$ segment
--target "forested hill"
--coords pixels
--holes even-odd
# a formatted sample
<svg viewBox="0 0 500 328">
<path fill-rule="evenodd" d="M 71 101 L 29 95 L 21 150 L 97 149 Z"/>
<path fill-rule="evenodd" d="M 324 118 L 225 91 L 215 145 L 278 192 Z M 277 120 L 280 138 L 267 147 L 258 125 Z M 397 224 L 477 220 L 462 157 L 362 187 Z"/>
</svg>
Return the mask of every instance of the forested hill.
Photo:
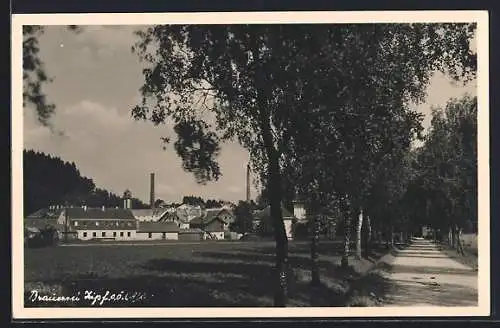
<svg viewBox="0 0 500 328">
<path fill-rule="evenodd" d="M 104 206 L 108 207 L 123 206 L 121 196 L 111 193 L 104 189 L 96 187 L 92 179 L 82 176 L 74 163 L 66 162 L 59 158 L 39 152 L 31 150 L 24 150 L 23 154 L 24 182 L 24 212 L 26 216 L 32 213 L 39 209 L 52 205 L 59 204 L 64 205 L 67 201 L 67 204 L 78 206 L 85 204 L 91 207 L 97 207 Z M 137 199 L 133 199 L 133 208 L 147 208 L 147 205 Z"/>
</svg>

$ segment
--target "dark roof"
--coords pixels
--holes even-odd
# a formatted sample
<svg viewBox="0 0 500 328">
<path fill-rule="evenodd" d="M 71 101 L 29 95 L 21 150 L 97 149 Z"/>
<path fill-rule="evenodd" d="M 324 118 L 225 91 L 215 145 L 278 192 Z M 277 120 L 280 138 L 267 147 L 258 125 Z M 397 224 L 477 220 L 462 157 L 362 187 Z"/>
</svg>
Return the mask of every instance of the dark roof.
<svg viewBox="0 0 500 328">
<path fill-rule="evenodd" d="M 270 206 L 268 206 L 263 209 L 259 211 L 257 211 L 256 216 L 258 219 L 262 219 L 265 217 L 270 217 Z M 294 217 L 294 215 L 283 206 L 281 207 L 282 211 L 282 215 L 283 219 L 293 219 Z"/>
<path fill-rule="evenodd" d="M 231 216 L 233 216 L 233 213 L 227 209 L 225 208 L 219 208 L 217 209 L 207 209 L 205 213 L 206 213 L 206 217 L 205 215 L 206 220 L 210 222 L 213 218 L 217 217 L 224 213 L 224 212 Z"/>
<path fill-rule="evenodd" d="M 172 222 L 161 223 L 155 222 L 138 222 L 137 232 L 179 232 L 179 228 L 176 223 Z"/>
<path fill-rule="evenodd" d="M 129 209 L 115 208 L 105 208 L 104 210 L 100 208 L 89 208 L 85 209 L 80 207 L 73 208 L 67 208 L 68 212 L 68 217 L 72 219 L 124 219 L 135 220 L 135 217 Z"/>
</svg>

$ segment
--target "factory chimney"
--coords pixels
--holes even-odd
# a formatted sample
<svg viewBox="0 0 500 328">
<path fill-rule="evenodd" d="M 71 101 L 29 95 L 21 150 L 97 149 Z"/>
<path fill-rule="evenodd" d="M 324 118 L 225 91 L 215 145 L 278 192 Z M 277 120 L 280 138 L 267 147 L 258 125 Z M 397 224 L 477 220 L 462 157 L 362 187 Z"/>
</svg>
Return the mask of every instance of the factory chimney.
<svg viewBox="0 0 500 328">
<path fill-rule="evenodd" d="M 250 203 L 250 165 L 248 162 L 247 167 L 246 184 L 246 199 L 247 203 Z"/>
<path fill-rule="evenodd" d="M 150 175 L 150 208 L 152 209 L 154 208 L 155 198 L 155 184 L 154 186 L 155 180 L 155 175 L 156 174 L 152 173 Z"/>
</svg>

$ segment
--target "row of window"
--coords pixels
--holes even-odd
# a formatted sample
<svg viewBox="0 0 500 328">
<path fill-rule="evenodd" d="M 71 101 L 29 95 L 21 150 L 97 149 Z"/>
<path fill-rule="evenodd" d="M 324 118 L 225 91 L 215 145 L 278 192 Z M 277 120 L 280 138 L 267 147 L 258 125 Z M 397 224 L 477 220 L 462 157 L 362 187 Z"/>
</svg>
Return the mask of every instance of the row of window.
<svg viewBox="0 0 500 328">
<path fill-rule="evenodd" d="M 101 232 L 101 237 L 106 237 L 107 235 L 105 231 Z M 117 237 L 117 233 L 115 230 L 112 234 L 113 237 Z M 83 236 L 84 238 L 88 236 L 88 234 L 87 232 L 83 232 Z M 97 237 L 97 232 L 93 232 L 92 235 L 92 237 Z M 124 237 L 124 233 L 122 230 L 120 233 L 120 237 Z M 127 237 L 131 237 L 131 232 L 127 232 Z"/>
<path fill-rule="evenodd" d="M 78 221 L 74 221 L 74 225 L 75 227 L 79 225 L 79 222 Z M 133 225 L 132 222 L 127 222 L 127 226 L 131 226 L 130 227 Z M 98 222 L 97 220 L 95 223 L 96 226 L 99 226 L 100 224 L 99 220 Z M 116 226 L 119 226 L 119 223 L 121 222 L 117 221 L 115 223 Z"/>
<path fill-rule="evenodd" d="M 101 233 L 101 237 L 106 237 L 107 235 L 105 231 L 102 231 Z M 83 232 L 83 236 L 84 238 L 88 237 L 88 233 L 87 232 Z M 92 237 L 97 237 L 97 232 L 92 232 Z M 152 239 L 153 235 L 152 233 L 148 233 L 148 238 Z M 113 237 L 117 237 L 117 233 L 115 230 L 112 234 Z M 120 233 L 120 237 L 124 237 L 124 233 L 122 230 Z M 164 231 L 163 233 L 163 239 L 167 238 L 166 237 L 166 233 Z M 131 237 L 131 232 L 127 232 L 127 237 Z"/>
</svg>

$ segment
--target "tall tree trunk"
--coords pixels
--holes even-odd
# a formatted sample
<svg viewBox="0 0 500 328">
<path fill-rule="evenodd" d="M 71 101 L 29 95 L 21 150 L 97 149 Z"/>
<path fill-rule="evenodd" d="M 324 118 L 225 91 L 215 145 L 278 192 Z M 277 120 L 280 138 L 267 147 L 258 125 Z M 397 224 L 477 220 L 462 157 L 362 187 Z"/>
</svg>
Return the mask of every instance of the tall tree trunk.
<svg viewBox="0 0 500 328">
<path fill-rule="evenodd" d="M 336 219 L 329 219 L 329 237 L 332 241 L 333 240 L 336 238 L 337 223 L 337 219 L 339 218 L 334 218 Z"/>
<path fill-rule="evenodd" d="M 463 246 L 461 240 L 461 230 L 456 224 L 455 228 L 456 234 L 455 240 L 456 238 L 456 248 L 458 253 L 463 256 L 465 255 L 464 253 Z"/>
<path fill-rule="evenodd" d="M 365 242 L 365 258 L 369 258 L 369 257 L 371 254 L 372 234 L 371 220 L 369 216 L 367 215 L 364 216 L 366 223 L 365 228 L 366 226 L 366 230 L 365 237 L 366 235 Z"/>
<path fill-rule="evenodd" d="M 378 227 L 377 231 L 378 247 L 381 248 L 383 247 L 383 234 L 381 225 L 379 225 L 379 229 Z"/>
<path fill-rule="evenodd" d="M 349 265 L 349 260 L 348 260 L 350 253 L 351 231 L 351 224 L 352 220 L 351 215 L 351 210 L 349 202 L 347 198 L 345 201 L 344 222 L 344 248 L 342 257 L 341 262 L 341 267 L 346 269 Z"/>
<path fill-rule="evenodd" d="M 450 246 L 453 248 L 455 248 L 455 235 L 453 226 L 450 226 L 449 230 L 450 242 Z"/>
<path fill-rule="evenodd" d="M 363 216 L 363 210 L 361 207 L 358 214 L 356 229 L 356 256 L 359 260 L 362 256 L 362 236 Z"/>
<path fill-rule="evenodd" d="M 274 301 L 274 306 L 279 307 L 285 307 L 287 302 L 288 268 L 288 241 L 282 216 L 281 205 L 281 184 L 280 182 L 281 178 L 279 170 L 279 164 L 276 156 L 275 162 L 270 165 L 269 179 L 270 200 L 270 210 L 274 231 L 274 235 L 276 243 L 276 269 L 278 277 L 277 282 L 278 283 Z"/>
<path fill-rule="evenodd" d="M 385 228 L 385 238 L 386 248 L 390 248 L 391 244 L 391 230 L 390 226 L 386 227 Z"/>
<path fill-rule="evenodd" d="M 311 245 L 311 273 L 312 277 L 311 282 L 312 285 L 319 285 L 320 283 L 319 267 L 318 260 L 318 253 L 317 248 L 318 250 L 319 240 L 320 226 L 321 224 L 319 215 L 315 215 L 313 225 L 313 233 Z"/>
<path fill-rule="evenodd" d="M 282 202 L 282 179 L 279 161 L 280 154 L 276 148 L 274 138 L 272 132 L 270 118 L 270 113 L 268 109 L 268 101 L 260 90 L 257 94 L 257 103 L 259 107 L 259 123 L 262 135 L 263 143 L 268 161 L 268 184 L 270 207 L 270 211 L 276 244 L 276 262 L 277 284 L 274 299 L 274 307 L 285 307 L 287 302 L 288 276 L 288 241 L 282 216 L 281 204 Z M 257 86 L 266 84 L 265 78 L 265 74 L 260 66 L 260 69 L 256 70 L 255 81 Z M 254 49 L 255 55 L 258 55 L 258 50 Z M 264 90 L 265 88 L 259 89 Z"/>
</svg>

